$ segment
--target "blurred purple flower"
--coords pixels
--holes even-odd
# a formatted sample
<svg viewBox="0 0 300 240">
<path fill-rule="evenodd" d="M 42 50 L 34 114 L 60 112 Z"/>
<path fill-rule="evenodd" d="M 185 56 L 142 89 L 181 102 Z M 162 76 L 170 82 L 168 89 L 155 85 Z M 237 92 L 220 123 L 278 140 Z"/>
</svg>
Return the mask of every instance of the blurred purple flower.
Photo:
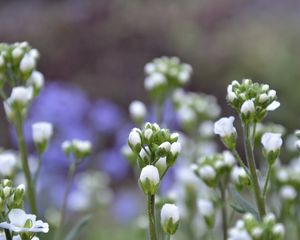
<svg viewBox="0 0 300 240">
<path fill-rule="evenodd" d="M 129 170 L 129 166 L 128 162 L 123 156 L 121 153 L 119 148 L 114 148 L 106 150 L 105 150 L 101 153 L 100 154 L 99 159 L 99 163 L 101 170 L 102 170 L 109 174 L 109 175 L 113 181 L 119 181 L 124 179 L 127 175 Z"/>
<path fill-rule="evenodd" d="M 123 123 L 124 119 L 123 115 L 120 109 L 117 105 L 110 101 L 106 100 L 98 100 L 92 107 L 89 114 L 89 118 L 93 126 L 98 132 L 106 134 L 111 134 L 115 132 L 116 130 L 120 128 Z"/>
</svg>

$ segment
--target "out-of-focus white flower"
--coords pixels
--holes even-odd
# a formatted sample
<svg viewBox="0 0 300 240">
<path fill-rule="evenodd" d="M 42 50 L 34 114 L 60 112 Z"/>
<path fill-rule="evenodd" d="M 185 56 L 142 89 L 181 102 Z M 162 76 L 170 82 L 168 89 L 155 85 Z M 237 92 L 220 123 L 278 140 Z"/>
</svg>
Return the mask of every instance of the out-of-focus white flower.
<svg viewBox="0 0 300 240">
<path fill-rule="evenodd" d="M 150 91 L 151 90 L 159 86 L 165 85 L 167 82 L 167 81 L 164 75 L 160 73 L 156 72 L 153 73 L 147 77 L 146 78 L 144 84 L 145 88 Z"/>
<path fill-rule="evenodd" d="M 248 100 L 244 102 L 241 107 L 241 113 L 242 113 L 246 115 L 252 113 L 256 112 L 255 111 L 255 106 L 253 100 Z"/>
<path fill-rule="evenodd" d="M 281 134 L 277 133 L 273 133 L 267 132 L 269 133 L 265 133 L 262 137 L 261 142 L 262 143 L 264 148 L 267 152 L 271 152 L 272 151 L 274 152 L 280 150 L 281 147 L 283 142 L 281 136 Z"/>
<path fill-rule="evenodd" d="M 171 152 L 173 156 L 178 155 L 181 151 L 181 144 L 179 142 L 175 142 L 171 144 L 170 152 Z"/>
<path fill-rule="evenodd" d="M 159 149 L 160 149 L 166 152 L 169 152 L 171 148 L 171 146 L 170 142 L 164 142 L 159 145 Z"/>
<path fill-rule="evenodd" d="M 32 131 L 33 139 L 35 143 L 39 143 L 48 142 L 52 136 L 53 134 L 53 126 L 51 123 L 47 122 L 37 122 L 32 125 Z"/>
<path fill-rule="evenodd" d="M 223 154 L 224 161 L 225 165 L 230 166 L 228 167 L 232 167 L 235 163 L 235 159 L 233 155 L 232 155 L 230 151 L 224 151 Z"/>
<path fill-rule="evenodd" d="M 277 109 L 279 106 L 280 108 L 280 102 L 276 101 L 273 101 L 272 103 L 267 106 L 266 110 L 269 111 L 273 111 Z"/>
<path fill-rule="evenodd" d="M 213 215 L 214 215 L 215 211 L 215 209 L 213 203 L 209 200 L 205 199 L 201 199 L 197 201 L 197 206 L 199 211 L 202 216 L 209 217 Z"/>
<path fill-rule="evenodd" d="M 26 53 L 23 57 L 20 63 L 20 70 L 23 72 L 28 72 L 34 69 L 36 64 L 36 61 L 30 54 Z"/>
<path fill-rule="evenodd" d="M 175 234 L 176 230 L 177 230 L 180 218 L 179 210 L 177 206 L 174 204 L 164 204 L 161 210 L 161 223 L 164 231 L 168 234 Z"/>
<path fill-rule="evenodd" d="M 234 166 L 231 173 L 231 177 L 232 181 L 236 184 L 240 184 L 243 183 L 246 178 L 247 180 L 247 174 L 245 170 L 241 167 L 237 166 Z"/>
<path fill-rule="evenodd" d="M 274 90 L 270 90 L 268 93 L 268 97 L 272 99 L 276 97 L 276 91 Z"/>
<path fill-rule="evenodd" d="M 287 200 L 295 200 L 297 196 L 297 192 L 294 187 L 287 185 L 283 186 L 280 190 L 280 195 L 282 199 Z"/>
<path fill-rule="evenodd" d="M 234 126 L 233 127 L 233 123 L 235 119 L 232 115 L 231 117 L 224 117 L 220 119 L 216 122 L 215 121 L 214 128 L 214 133 L 221 136 L 222 137 L 226 137 L 230 136 L 234 134 L 236 134 L 236 130 Z"/>
<path fill-rule="evenodd" d="M 35 88 L 40 89 L 44 86 L 44 76 L 41 72 L 37 71 L 33 71 L 31 75 L 27 81 L 29 82 L 26 82 L 30 85 L 34 86 Z"/>
<path fill-rule="evenodd" d="M 30 232 L 34 233 L 39 232 L 47 233 L 49 231 L 49 227 L 48 223 L 43 222 L 40 220 L 36 220 L 36 216 L 31 214 L 26 214 L 24 210 L 20 209 L 13 209 L 9 212 L 8 216 L 9 222 L 4 222 L 0 223 L 0 227 L 17 233 L 24 232 Z M 25 225 L 28 220 L 32 224 L 29 224 L 30 227 L 25 226 Z"/>
<path fill-rule="evenodd" d="M 130 106 L 129 104 L 129 112 L 132 119 L 142 120 L 146 117 L 147 111 L 145 104 L 143 102 L 139 101 L 136 100 L 136 101 L 131 102 Z"/>
<path fill-rule="evenodd" d="M 17 47 L 13 49 L 12 54 L 13 59 L 17 59 L 21 57 L 23 53 L 23 52 L 22 48 L 18 47 Z"/>
<path fill-rule="evenodd" d="M 33 96 L 33 91 L 31 87 L 27 87 L 19 86 L 18 87 L 14 87 L 12 90 L 11 95 L 8 99 L 7 101 L 11 104 L 16 103 L 26 104 L 29 103 Z"/>
<path fill-rule="evenodd" d="M 5 151 L 0 153 L 0 173 L 2 177 L 9 176 L 13 173 L 15 166 L 16 168 L 17 161 L 16 156 L 14 153 L 7 151 Z"/>
<path fill-rule="evenodd" d="M 285 228 L 283 224 L 279 223 L 278 223 L 274 225 L 272 229 L 272 233 L 277 236 L 282 237 L 284 237 L 285 233 Z"/>
<path fill-rule="evenodd" d="M 213 167 L 206 165 L 208 166 L 204 166 L 199 169 L 199 176 L 204 180 L 210 181 L 215 179 L 216 175 L 216 172 Z"/>
<path fill-rule="evenodd" d="M 129 144 L 133 147 L 137 147 L 136 146 L 141 144 L 141 139 L 140 134 L 136 131 L 132 130 L 129 135 L 128 140 Z"/>
<path fill-rule="evenodd" d="M 74 148 L 74 149 L 82 153 L 87 153 L 91 152 L 92 146 L 91 142 L 87 140 L 74 139 L 72 140 L 72 144 Z"/>
</svg>

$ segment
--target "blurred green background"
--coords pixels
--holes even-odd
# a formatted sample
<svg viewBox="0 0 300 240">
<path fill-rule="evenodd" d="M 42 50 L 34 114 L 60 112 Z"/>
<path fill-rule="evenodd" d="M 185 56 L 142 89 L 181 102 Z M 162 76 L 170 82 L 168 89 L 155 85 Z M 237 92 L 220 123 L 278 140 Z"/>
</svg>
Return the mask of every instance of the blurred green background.
<svg viewBox="0 0 300 240">
<path fill-rule="evenodd" d="M 119 104 L 127 111 L 128 104 L 136 98 L 149 103 L 143 85 L 143 65 L 156 57 L 165 56 L 179 56 L 183 61 L 191 64 L 194 69 L 193 79 L 187 88 L 191 90 L 205 92 L 217 96 L 223 108 L 223 115 L 231 113 L 225 102 L 226 85 L 234 79 L 251 78 L 256 81 L 270 84 L 277 92 L 282 106 L 276 113 L 272 113 L 272 120 L 285 125 L 289 131 L 299 127 L 300 110 L 299 106 L 300 74 L 299 62 L 300 50 L 300 20 L 299 16 L 300 2 L 296 0 L 260 0 L 253 1 L 225 0 L 151 0 L 106 0 L 29 0 L 25 1 L 11 0 L 1 0 L 0 5 L 0 24 L 1 42 L 27 41 L 41 52 L 41 58 L 39 68 L 48 81 L 57 81 L 72 82 L 83 88 L 92 99 L 107 98 Z M 98 218 L 94 217 L 93 224 L 89 230 L 88 239 L 125 239 L 133 239 L 135 233 L 126 225 L 116 227 L 115 222 L 101 211 Z"/>
</svg>

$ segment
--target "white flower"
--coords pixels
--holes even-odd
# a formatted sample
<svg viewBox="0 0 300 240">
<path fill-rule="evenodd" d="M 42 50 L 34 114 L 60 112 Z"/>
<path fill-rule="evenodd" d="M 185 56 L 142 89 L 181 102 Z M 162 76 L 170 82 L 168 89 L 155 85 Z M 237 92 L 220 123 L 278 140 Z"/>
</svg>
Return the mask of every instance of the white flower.
<svg viewBox="0 0 300 240">
<path fill-rule="evenodd" d="M 47 122 L 37 122 L 32 125 L 32 130 L 33 138 L 34 142 L 38 143 L 47 142 L 49 141 L 53 134 L 53 126 L 51 123 Z"/>
<path fill-rule="evenodd" d="M 15 167 L 17 163 L 16 155 L 11 152 L 7 151 L 0 153 L 0 172 L 1 176 L 10 176 L 12 174 Z"/>
<path fill-rule="evenodd" d="M 294 187 L 286 185 L 287 186 L 283 186 L 280 190 L 280 195 L 282 199 L 289 200 L 295 200 L 296 196 L 297 198 L 297 193 Z"/>
<path fill-rule="evenodd" d="M 21 209 L 13 209 L 9 212 L 8 216 L 9 222 L 4 222 L 0 223 L 0 227 L 17 233 L 22 232 L 30 232 L 34 233 L 39 232 L 47 233 L 49 231 L 49 227 L 48 223 L 45 223 L 40 220 L 36 220 L 36 216 L 31 214 L 27 214 Z M 25 227 L 25 223 L 29 220 L 31 222 L 30 227 Z"/>
<path fill-rule="evenodd" d="M 280 108 L 280 102 L 276 101 L 273 101 L 272 103 L 267 106 L 266 110 L 269 111 L 273 111 L 277 109 L 279 106 Z"/>
<path fill-rule="evenodd" d="M 259 102 L 262 103 L 266 102 L 269 98 L 267 94 L 266 93 L 262 93 L 259 97 Z"/>
<path fill-rule="evenodd" d="M 241 107 L 241 111 L 243 114 L 247 114 L 255 112 L 255 106 L 253 100 L 248 100 L 244 102 Z"/>
<path fill-rule="evenodd" d="M 155 64 L 151 63 L 147 63 L 144 67 L 144 70 L 146 74 L 150 74 L 154 72 L 155 70 Z"/>
<path fill-rule="evenodd" d="M 260 227 L 254 227 L 251 232 L 252 236 L 256 238 L 257 239 L 261 237 L 263 233 L 263 229 Z"/>
<path fill-rule="evenodd" d="M 140 101 L 133 101 L 129 106 L 129 112 L 132 119 L 144 119 L 147 113 L 147 111 L 146 107 L 144 103 Z"/>
<path fill-rule="evenodd" d="M 237 96 L 233 91 L 229 91 L 227 94 L 227 97 L 230 102 L 234 101 L 237 97 Z"/>
<path fill-rule="evenodd" d="M 155 164 L 155 166 L 159 169 L 165 170 L 167 167 L 167 161 L 166 157 L 162 157 L 160 158 L 159 158 Z"/>
<path fill-rule="evenodd" d="M 151 165 L 146 165 L 142 170 L 140 176 L 140 181 L 143 182 L 147 179 L 154 184 L 157 185 L 160 181 L 158 170 L 155 166 Z"/>
<path fill-rule="evenodd" d="M 233 123 L 235 119 L 235 118 L 231 116 L 232 117 L 225 118 L 227 117 L 224 117 L 220 119 L 216 122 L 215 121 L 214 128 L 214 133 L 221 136 L 221 137 L 225 137 L 230 136 L 236 133 L 236 130 L 234 126 L 233 127 Z"/>
<path fill-rule="evenodd" d="M 174 204 L 164 204 L 161 210 L 161 221 L 162 225 L 163 225 L 171 219 L 173 223 L 175 223 L 179 221 L 180 219 L 179 211 L 178 207 Z"/>
<path fill-rule="evenodd" d="M 229 236 L 228 240 L 252 240 L 252 238 L 248 233 L 247 231 L 242 229 L 233 228 L 229 230 Z"/>
<path fill-rule="evenodd" d="M 204 180 L 209 180 L 207 181 L 214 180 L 216 176 L 216 173 L 213 167 L 207 165 L 202 167 L 199 170 L 199 176 Z"/>
<path fill-rule="evenodd" d="M 241 183 L 241 179 L 243 179 L 247 178 L 247 174 L 245 170 L 241 167 L 238 166 L 234 166 L 231 173 L 231 177 L 232 181 L 236 184 L 240 184 Z"/>
<path fill-rule="evenodd" d="M 171 144 L 171 146 L 170 150 L 172 154 L 172 155 L 176 155 L 180 153 L 181 151 L 181 144 L 179 142 L 175 142 Z"/>
<path fill-rule="evenodd" d="M 128 141 L 130 142 L 128 143 L 134 147 L 140 144 L 141 144 L 141 139 L 140 135 L 137 131 L 133 130 L 132 130 L 129 135 Z"/>
<path fill-rule="evenodd" d="M 190 72 L 185 70 L 184 70 L 180 72 L 179 71 L 178 77 L 178 81 L 179 79 L 180 83 L 184 84 L 188 82 L 190 78 Z"/>
<path fill-rule="evenodd" d="M 63 142 L 61 146 L 64 152 L 69 151 L 72 146 L 72 143 L 69 141 L 67 140 Z"/>
<path fill-rule="evenodd" d="M 212 202 L 206 199 L 201 199 L 197 201 L 197 206 L 200 213 L 202 215 L 205 217 L 209 217 L 213 215 L 214 215 L 215 210 L 214 206 Z"/>
<path fill-rule="evenodd" d="M 274 90 L 270 90 L 268 93 L 268 97 L 273 99 L 274 98 L 276 97 L 276 91 Z"/>
<path fill-rule="evenodd" d="M 38 71 L 33 71 L 31 75 L 28 80 L 27 79 L 29 85 L 33 85 L 35 87 L 39 89 L 43 87 L 44 85 L 44 77 L 42 73 Z"/>
<path fill-rule="evenodd" d="M 19 86 L 18 87 L 14 87 L 12 90 L 11 95 L 7 101 L 10 103 L 16 103 L 14 102 L 25 104 L 29 103 L 33 96 L 33 92 L 31 87 L 27 87 Z"/>
<path fill-rule="evenodd" d="M 35 68 L 36 62 L 35 60 L 30 54 L 26 53 L 23 57 L 20 63 L 20 70 L 23 72 L 27 72 L 33 70 Z"/>
<path fill-rule="evenodd" d="M 40 55 L 38 50 L 36 49 L 31 49 L 28 53 L 32 58 L 36 60 L 37 59 L 38 59 Z"/>
<path fill-rule="evenodd" d="M 269 85 L 268 84 L 264 84 L 263 86 L 262 84 L 262 90 L 264 91 L 268 91 L 269 89 Z"/>
<path fill-rule="evenodd" d="M 263 146 L 267 152 L 276 151 L 280 149 L 282 145 L 283 141 L 282 142 L 281 134 L 277 133 L 273 133 L 267 132 L 262 137 L 261 142 L 263 145 Z"/>
</svg>

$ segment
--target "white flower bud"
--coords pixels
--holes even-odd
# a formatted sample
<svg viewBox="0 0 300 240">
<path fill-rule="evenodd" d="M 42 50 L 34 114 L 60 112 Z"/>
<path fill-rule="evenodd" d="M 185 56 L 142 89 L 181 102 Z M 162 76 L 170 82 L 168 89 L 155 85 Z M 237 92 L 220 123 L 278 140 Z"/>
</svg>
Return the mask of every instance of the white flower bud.
<svg viewBox="0 0 300 240">
<path fill-rule="evenodd" d="M 28 84 L 33 86 L 37 88 L 38 89 L 42 88 L 44 85 L 44 77 L 42 73 L 38 71 L 33 71 L 31 75 L 28 80 Z"/>
<path fill-rule="evenodd" d="M 227 95 L 227 98 L 229 102 L 233 102 L 237 97 L 237 96 L 233 91 L 229 91 Z"/>
<path fill-rule="evenodd" d="M 265 133 L 262 137 L 261 142 L 262 143 L 264 148 L 267 152 L 271 152 L 272 151 L 274 152 L 280 150 L 281 147 L 283 142 L 281 136 L 281 134 L 277 133 L 273 133 L 267 132 L 269 133 Z"/>
<path fill-rule="evenodd" d="M 67 140 L 63 142 L 61 146 L 64 152 L 69 152 L 72 147 L 72 143 L 69 141 Z"/>
<path fill-rule="evenodd" d="M 259 102 L 262 103 L 266 102 L 269 98 L 267 94 L 266 93 L 262 93 L 259 97 Z"/>
<path fill-rule="evenodd" d="M 170 135 L 170 140 L 173 141 L 177 141 L 179 137 L 179 133 L 175 133 L 177 132 L 173 133 Z"/>
<path fill-rule="evenodd" d="M 232 155 L 230 151 L 224 151 L 223 154 L 224 162 L 226 166 L 232 167 L 235 163 L 235 159 L 233 155 Z"/>
<path fill-rule="evenodd" d="M 268 93 L 268 97 L 272 99 L 276 97 L 276 91 L 274 90 L 270 90 Z"/>
<path fill-rule="evenodd" d="M 12 90 L 11 95 L 9 98 L 9 102 L 11 103 L 15 103 L 27 104 L 31 100 L 33 96 L 33 92 L 31 87 L 27 87 L 19 86 L 18 87 L 14 87 Z"/>
<path fill-rule="evenodd" d="M 160 182 L 159 172 L 157 168 L 155 166 L 151 165 L 147 165 L 142 169 L 139 180 L 140 180 L 140 183 L 145 194 L 155 194 L 156 191 Z"/>
<path fill-rule="evenodd" d="M 145 139 L 147 139 L 149 141 L 151 138 L 153 134 L 153 133 L 152 129 L 148 128 L 149 129 L 145 129 L 144 134 Z"/>
<path fill-rule="evenodd" d="M 52 136 L 53 134 L 53 126 L 51 123 L 45 122 L 37 122 L 32 125 L 32 129 L 33 139 L 35 143 L 39 143 L 48 142 Z"/>
<path fill-rule="evenodd" d="M 19 47 L 17 47 L 13 49 L 12 54 L 13 59 L 17 59 L 21 57 L 23 53 L 23 49 Z"/>
<path fill-rule="evenodd" d="M 151 63 L 147 63 L 144 67 L 144 72 L 149 75 L 155 71 L 155 64 Z"/>
<path fill-rule="evenodd" d="M 40 55 L 38 50 L 36 49 L 31 49 L 28 53 L 33 59 L 37 60 L 38 59 Z"/>
<path fill-rule="evenodd" d="M 263 86 L 262 84 L 262 91 L 268 91 L 269 89 L 269 85 L 268 84 L 264 84 Z"/>
<path fill-rule="evenodd" d="M 279 223 L 278 223 L 274 225 L 272 229 L 272 233 L 277 236 L 284 237 L 285 233 L 285 228 L 283 224 Z"/>
<path fill-rule="evenodd" d="M 176 230 L 177 230 L 180 218 L 179 210 L 177 206 L 173 204 L 164 204 L 161 210 L 161 222 L 164 232 L 171 235 L 175 234 Z"/>
<path fill-rule="evenodd" d="M 281 198 L 285 200 L 289 200 L 291 201 L 296 199 L 297 195 L 297 193 L 294 187 L 287 185 L 285 186 L 283 186 L 280 190 L 280 194 Z"/>
<path fill-rule="evenodd" d="M 255 106 L 253 101 L 252 100 L 248 100 L 244 102 L 241 107 L 241 112 L 246 115 L 252 113 L 256 112 L 255 111 Z"/>
<path fill-rule="evenodd" d="M 262 235 L 263 233 L 263 229 L 262 228 L 257 226 L 258 227 L 255 227 L 252 229 L 251 234 L 255 239 L 259 239 Z"/>
<path fill-rule="evenodd" d="M 199 169 L 199 175 L 202 179 L 206 181 L 210 181 L 214 180 L 216 176 L 216 172 L 215 172 L 214 168 L 208 165 L 204 166 Z"/>
<path fill-rule="evenodd" d="M 144 84 L 146 90 L 151 90 L 156 87 L 166 84 L 167 81 L 164 75 L 160 73 L 155 72 L 153 73 L 147 77 L 146 78 Z"/>
<path fill-rule="evenodd" d="M 1 176 L 4 177 L 10 176 L 13 172 L 13 171 L 17 164 L 17 160 L 16 155 L 11 152 L 7 151 L 5 151 L 0 153 L 0 167 L 1 165 L 0 172 Z"/>
<path fill-rule="evenodd" d="M 295 142 L 295 146 L 297 150 L 300 150 L 300 140 L 298 140 Z"/>
<path fill-rule="evenodd" d="M 242 184 L 244 179 L 247 179 L 247 174 L 245 170 L 241 167 L 237 166 L 234 166 L 231 173 L 231 178 L 234 183 L 240 185 L 238 184 Z"/>
<path fill-rule="evenodd" d="M 181 151 L 181 144 L 179 142 L 175 142 L 171 144 L 171 146 L 170 150 L 173 156 L 174 156 L 178 155 Z"/>
<path fill-rule="evenodd" d="M 135 147 L 141 144 L 141 139 L 140 134 L 136 131 L 132 130 L 129 135 L 129 136 L 128 140 L 130 145 L 134 147 Z"/>
<path fill-rule="evenodd" d="M 36 64 L 35 60 L 32 56 L 27 53 L 23 56 L 23 57 L 20 63 L 20 69 L 22 72 L 26 72 L 30 71 L 34 69 Z"/>
<path fill-rule="evenodd" d="M 12 189 L 10 189 L 12 188 L 7 186 L 3 188 L 3 191 L 4 195 L 6 198 L 10 196 L 11 192 Z"/>
<path fill-rule="evenodd" d="M 3 55 L 1 53 L 0 58 L 0 67 L 1 67 L 5 64 L 5 60 Z M 1 76 L 1 78 L 2 78 L 2 77 Z"/>
<path fill-rule="evenodd" d="M 163 143 L 159 145 L 159 149 L 163 150 L 165 152 L 169 152 L 171 148 L 171 146 L 170 142 L 163 142 Z"/>
<path fill-rule="evenodd" d="M 84 154 L 91 152 L 92 149 L 92 145 L 90 141 L 86 140 L 73 139 L 72 142 L 72 146 L 73 144 L 74 149 L 80 153 L 81 154 L 79 155 Z"/>
<path fill-rule="evenodd" d="M 130 104 L 129 108 L 129 112 L 132 119 L 136 120 L 143 120 L 145 117 L 147 113 L 147 111 L 146 107 L 143 102 L 139 101 L 134 101 Z"/>
<path fill-rule="evenodd" d="M 214 128 L 214 133 L 221 136 L 222 138 L 224 137 L 228 137 L 234 134 L 236 134 L 236 130 L 234 126 L 233 127 L 233 123 L 235 119 L 235 118 L 231 116 L 231 117 L 226 118 L 226 117 L 219 119 L 216 123 L 215 121 Z"/>
<path fill-rule="evenodd" d="M 276 220 L 276 219 L 275 215 L 273 213 L 269 213 L 263 218 L 263 222 L 267 224 L 274 224 Z"/>
<path fill-rule="evenodd" d="M 179 71 L 178 79 L 180 83 L 184 84 L 188 82 L 190 78 L 190 73 L 188 71 L 184 70 L 180 72 Z"/>
</svg>

